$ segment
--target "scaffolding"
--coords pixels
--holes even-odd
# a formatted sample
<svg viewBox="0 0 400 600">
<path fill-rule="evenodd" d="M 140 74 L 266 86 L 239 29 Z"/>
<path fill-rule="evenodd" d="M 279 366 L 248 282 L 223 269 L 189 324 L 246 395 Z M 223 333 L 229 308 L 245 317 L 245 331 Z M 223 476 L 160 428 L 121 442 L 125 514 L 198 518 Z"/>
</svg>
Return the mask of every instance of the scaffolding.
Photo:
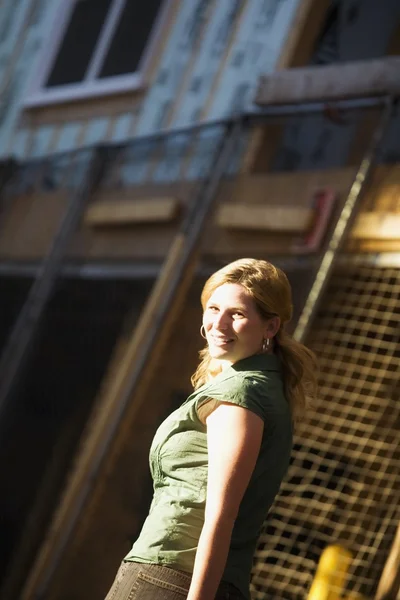
<svg viewBox="0 0 400 600">
<path fill-rule="evenodd" d="M 337 259 L 355 215 L 370 173 L 378 157 L 384 135 L 393 113 L 395 102 L 391 87 L 384 96 L 379 88 L 378 96 L 336 100 L 338 110 L 377 107 L 381 112 L 381 118 L 355 176 L 353 184 L 317 265 L 311 287 L 295 332 L 297 339 L 307 340 L 321 358 L 325 381 L 319 412 L 297 433 L 295 458 L 260 540 L 252 582 L 254 598 L 263 598 L 266 592 L 288 600 L 301 598 L 309 586 L 320 552 L 335 534 L 357 548 L 349 590 L 371 595 L 384 562 L 376 560 L 377 541 L 380 556 L 386 556 L 398 513 L 386 494 L 378 498 L 387 504 L 375 517 L 376 525 L 360 541 L 360 531 L 370 519 L 369 506 L 376 510 L 375 494 L 381 491 L 382 464 L 375 459 L 382 457 L 388 478 L 386 490 L 395 493 L 396 473 L 388 473 L 398 459 L 389 441 L 377 440 L 371 464 L 365 459 L 369 432 L 375 435 L 370 419 L 383 420 L 394 399 L 383 407 L 378 383 L 373 380 L 369 393 L 376 394 L 376 404 L 360 405 L 358 381 L 371 377 L 381 369 L 394 374 L 389 383 L 393 383 L 398 366 L 394 342 L 389 341 L 392 352 L 380 363 L 373 353 L 364 361 L 350 393 L 345 375 L 351 376 L 359 359 L 363 336 L 371 336 L 365 323 L 378 318 L 376 313 L 384 305 L 384 317 L 376 324 L 384 339 L 386 329 L 396 323 L 396 309 L 393 298 L 399 293 L 398 272 L 391 270 L 363 269 L 358 265 L 345 275 L 337 270 Z M 3 589 L 5 599 L 12 598 L 24 582 L 21 598 L 43 597 L 77 524 L 97 478 L 106 463 L 109 446 L 118 434 L 122 418 L 130 401 L 138 412 L 144 401 L 153 363 L 159 357 L 200 261 L 199 246 L 203 229 L 213 213 L 217 189 L 225 175 L 235 176 L 254 128 L 277 116 L 324 111 L 327 101 L 308 97 L 307 103 L 265 107 L 256 112 L 181 130 L 164 132 L 122 145 L 83 149 L 67 155 L 58 155 L 17 166 L 15 174 L 3 188 L 7 199 L 34 185 L 65 185 L 71 195 L 66 212 L 39 268 L 22 310 L 14 325 L 0 362 L 0 410 L 6 406 L 26 360 L 36 329 L 62 269 L 69 241 L 96 189 L 127 177 L 138 181 L 150 162 L 152 173 L 162 168 L 172 176 L 194 181 L 187 199 L 187 211 L 162 266 L 137 326 L 122 350 L 118 348 L 109 369 L 114 378 L 108 376 L 97 401 L 96 410 L 47 535 L 27 580 L 21 581 L 21 566 L 26 557 L 19 556 Z M 376 303 L 371 307 L 367 290 L 379 289 Z M 356 482 L 352 468 L 365 475 L 365 481 Z M 316 432 L 311 444 L 307 442 L 310 423 Z M 375 468 L 378 473 L 375 481 L 363 467 Z M 331 302 L 322 306 L 321 300 L 326 290 Z M 349 304 L 344 325 L 342 313 L 344 303 Z M 340 520 L 340 536 L 332 525 Z M 328 418 L 331 414 L 337 425 L 333 429 Z M 321 531 L 309 533 L 317 522 Z M 357 412 L 362 416 L 359 423 L 353 421 Z M 344 400 L 351 393 L 352 403 Z M 352 456 L 344 454 L 350 447 Z M 329 399 L 329 411 L 324 403 Z M 372 502 L 368 490 L 375 496 Z"/>
</svg>

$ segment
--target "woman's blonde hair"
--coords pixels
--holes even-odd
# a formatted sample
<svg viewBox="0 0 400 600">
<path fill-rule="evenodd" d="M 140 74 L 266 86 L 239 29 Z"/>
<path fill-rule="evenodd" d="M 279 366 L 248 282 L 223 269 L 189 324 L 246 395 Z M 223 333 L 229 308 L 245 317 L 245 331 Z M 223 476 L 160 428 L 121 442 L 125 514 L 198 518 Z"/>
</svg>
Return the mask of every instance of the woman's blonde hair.
<svg viewBox="0 0 400 600">
<path fill-rule="evenodd" d="M 236 283 L 242 285 L 253 299 L 261 316 L 266 319 L 276 316 L 280 317 L 281 325 L 275 337 L 275 352 L 280 357 L 283 368 L 285 392 L 291 407 L 294 420 L 298 420 L 302 415 L 310 402 L 317 396 L 317 362 L 314 353 L 305 346 L 292 338 L 285 330 L 285 324 L 292 318 L 292 294 L 290 284 L 284 272 L 265 260 L 249 259 L 236 260 L 216 272 L 206 281 L 201 296 L 201 303 L 204 311 L 210 297 L 219 286 L 228 283 Z M 191 379 L 193 385 L 195 389 L 204 384 L 220 372 L 221 368 L 219 361 L 212 358 L 207 345 L 200 353 L 201 361 Z"/>
</svg>

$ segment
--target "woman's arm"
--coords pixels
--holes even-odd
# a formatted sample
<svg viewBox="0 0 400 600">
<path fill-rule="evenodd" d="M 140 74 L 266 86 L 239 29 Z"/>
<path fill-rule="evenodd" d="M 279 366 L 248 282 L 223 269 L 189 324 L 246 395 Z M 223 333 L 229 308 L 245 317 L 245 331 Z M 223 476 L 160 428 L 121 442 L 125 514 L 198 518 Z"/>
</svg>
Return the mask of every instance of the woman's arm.
<svg viewBox="0 0 400 600">
<path fill-rule="evenodd" d="M 221 402 L 218 406 L 207 418 L 208 463 L 208 482 L 204 524 L 199 541 L 191 584 L 187 600 L 210 600 L 214 598 L 225 567 L 233 527 L 241 501 L 254 469 L 259 452 L 263 433 L 263 420 L 251 411 L 233 404 Z"/>
</svg>

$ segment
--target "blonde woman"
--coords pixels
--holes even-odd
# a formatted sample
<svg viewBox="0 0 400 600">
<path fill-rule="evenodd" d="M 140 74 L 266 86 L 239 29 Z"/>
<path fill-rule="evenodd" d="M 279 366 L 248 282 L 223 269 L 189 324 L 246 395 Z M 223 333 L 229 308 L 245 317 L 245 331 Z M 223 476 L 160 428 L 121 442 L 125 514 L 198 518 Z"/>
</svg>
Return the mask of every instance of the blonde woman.
<svg viewBox="0 0 400 600">
<path fill-rule="evenodd" d="M 285 274 L 265 260 L 242 259 L 223 267 L 209 278 L 202 291 L 203 323 L 200 330 L 207 344 L 200 354 L 202 360 L 192 378 L 194 391 L 177 411 L 171 414 L 156 432 L 150 452 L 150 462 L 154 485 L 154 495 L 150 510 L 139 537 L 124 560 L 106 600 L 198 600 L 227 599 L 248 600 L 252 561 L 260 529 L 288 468 L 292 445 L 293 422 L 302 414 L 310 397 L 316 394 L 316 362 L 312 352 L 285 333 L 285 325 L 292 316 L 291 288 Z"/>
</svg>

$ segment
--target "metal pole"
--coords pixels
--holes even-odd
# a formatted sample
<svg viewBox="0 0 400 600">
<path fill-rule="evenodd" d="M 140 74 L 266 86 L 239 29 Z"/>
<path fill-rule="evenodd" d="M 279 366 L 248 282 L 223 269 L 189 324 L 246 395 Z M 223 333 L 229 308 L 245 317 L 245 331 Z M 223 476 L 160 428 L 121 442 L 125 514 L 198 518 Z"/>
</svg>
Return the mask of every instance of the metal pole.
<svg viewBox="0 0 400 600">
<path fill-rule="evenodd" d="M 102 161 L 103 152 L 99 149 L 94 149 L 91 154 L 85 172 L 79 185 L 72 193 L 68 207 L 48 253 L 39 268 L 34 282 L 8 339 L 0 360 L 0 416 L 6 405 L 11 391 L 23 365 L 29 347 L 32 341 L 38 324 L 53 290 L 67 246 L 80 218 L 86 202 L 99 175 L 99 168 Z"/>
<path fill-rule="evenodd" d="M 337 258 L 356 215 L 356 210 L 375 162 L 392 115 L 395 101 L 391 98 L 386 98 L 380 122 L 374 132 L 370 146 L 363 157 L 344 205 L 319 266 L 315 277 L 293 335 L 296 340 L 303 341 L 308 333 L 313 318 L 317 310 Z"/>
<path fill-rule="evenodd" d="M 385 97 L 370 97 L 339 100 L 335 100 L 327 103 L 326 101 L 310 102 L 265 106 L 241 114 L 241 118 L 251 124 L 264 123 L 268 118 L 287 117 L 292 117 L 298 115 L 304 115 L 324 112 L 328 105 L 332 105 L 339 111 L 375 108 L 382 106 L 385 102 Z M 109 142 L 106 147 L 110 149 L 117 148 L 123 148 L 129 146 L 132 142 L 136 144 L 143 142 L 158 142 L 171 136 L 183 135 L 186 134 L 191 135 L 197 131 L 213 127 L 229 127 L 235 122 L 235 118 L 230 117 L 212 120 L 204 121 L 193 124 L 172 128 L 159 130 L 153 133 L 149 133 L 138 135 L 131 139 L 123 143 L 119 142 Z M 60 155 L 65 155 L 65 151 L 61 151 L 50 154 L 52 159 L 56 158 Z M 30 159 L 30 163 L 43 160 L 43 157 L 35 159 Z M 82 150 L 90 150 L 94 146 L 82 146 Z"/>
</svg>

